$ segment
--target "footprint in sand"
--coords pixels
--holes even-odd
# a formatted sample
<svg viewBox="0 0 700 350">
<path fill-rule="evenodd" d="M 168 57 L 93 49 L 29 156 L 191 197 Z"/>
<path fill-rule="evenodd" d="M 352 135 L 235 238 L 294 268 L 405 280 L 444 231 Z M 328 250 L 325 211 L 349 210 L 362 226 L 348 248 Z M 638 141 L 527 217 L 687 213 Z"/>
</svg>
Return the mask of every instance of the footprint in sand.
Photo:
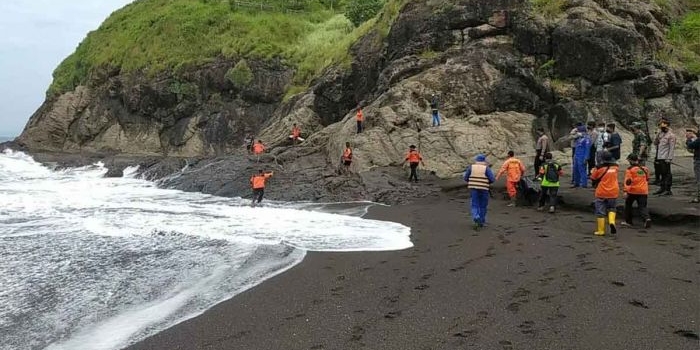
<svg viewBox="0 0 700 350">
<path fill-rule="evenodd" d="M 649 307 L 642 301 L 635 299 L 631 300 L 628 303 L 636 307 L 644 308 L 645 309 L 649 309 Z"/>
<path fill-rule="evenodd" d="M 625 286 L 625 283 L 618 281 L 611 281 L 611 284 L 616 286 L 621 287 Z"/>
<path fill-rule="evenodd" d="M 498 342 L 503 348 L 505 350 L 511 350 L 514 348 L 512 342 L 507 340 L 502 340 Z"/>
</svg>

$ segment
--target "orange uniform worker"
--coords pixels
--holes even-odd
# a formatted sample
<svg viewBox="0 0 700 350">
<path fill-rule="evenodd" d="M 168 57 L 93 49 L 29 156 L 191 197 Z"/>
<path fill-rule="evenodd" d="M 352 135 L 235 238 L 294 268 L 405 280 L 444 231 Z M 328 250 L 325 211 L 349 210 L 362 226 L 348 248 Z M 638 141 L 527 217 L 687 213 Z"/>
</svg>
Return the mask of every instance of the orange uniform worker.
<svg viewBox="0 0 700 350">
<path fill-rule="evenodd" d="M 261 140 L 258 140 L 253 146 L 252 148 L 253 152 L 255 155 L 259 155 L 263 153 L 265 151 L 265 147 Z"/>
<path fill-rule="evenodd" d="M 353 157 L 353 152 L 349 142 L 346 142 L 345 148 L 341 157 L 341 163 L 343 166 L 344 172 L 349 172 L 349 169 L 352 163 Z"/>
<path fill-rule="evenodd" d="M 640 165 L 639 156 L 633 153 L 627 156 L 630 165 L 626 171 L 623 183 L 623 188 L 625 200 L 624 215 L 624 220 L 620 225 L 631 227 L 633 222 L 633 205 L 636 200 L 640 215 L 644 221 L 644 228 L 651 228 L 651 221 L 647 206 L 647 202 L 649 191 L 648 180 L 649 182 L 649 169 L 644 166 Z"/>
<path fill-rule="evenodd" d="M 497 174 L 496 178 L 497 180 L 505 173 L 507 174 L 506 185 L 507 191 L 511 201 L 508 205 L 510 207 L 515 206 L 516 202 L 517 192 L 517 186 L 522 176 L 525 172 L 525 168 L 522 162 L 518 159 L 514 157 L 514 152 L 509 150 L 508 155 L 508 159 L 504 163 Z"/>
<path fill-rule="evenodd" d="M 252 206 L 255 206 L 256 202 L 259 203 L 262 201 L 264 193 L 265 186 L 266 184 L 266 180 L 273 176 L 273 172 L 264 173 L 262 169 L 260 169 L 258 174 L 253 175 L 250 179 L 250 181 L 253 191 L 253 195 Z"/>
<path fill-rule="evenodd" d="M 357 128 L 357 132 L 358 134 L 362 132 L 363 130 L 364 117 L 362 109 L 359 105 L 357 108 L 356 118 Z"/>
<path fill-rule="evenodd" d="M 420 154 L 416 149 L 416 145 L 410 145 L 402 166 L 408 161 L 410 166 L 410 170 L 409 183 L 413 178 L 416 183 L 419 180 L 417 174 L 417 168 L 419 164 L 425 165 L 423 162 L 422 156 Z"/>
<path fill-rule="evenodd" d="M 616 201 L 619 196 L 620 187 L 619 189 L 618 176 L 619 168 L 610 152 L 604 151 L 602 157 L 602 162 L 601 166 L 595 169 L 590 177 L 593 182 L 598 182 L 595 192 L 595 208 L 597 219 L 597 228 L 594 234 L 600 236 L 605 235 L 605 218 L 607 213 L 608 223 L 612 234 L 616 233 L 615 219 L 616 217 Z"/>
<path fill-rule="evenodd" d="M 289 135 L 290 140 L 291 138 L 295 144 L 299 141 L 304 141 L 303 137 L 302 139 L 301 136 L 301 128 L 295 123 L 294 123 L 292 129 L 290 137 Z"/>
</svg>

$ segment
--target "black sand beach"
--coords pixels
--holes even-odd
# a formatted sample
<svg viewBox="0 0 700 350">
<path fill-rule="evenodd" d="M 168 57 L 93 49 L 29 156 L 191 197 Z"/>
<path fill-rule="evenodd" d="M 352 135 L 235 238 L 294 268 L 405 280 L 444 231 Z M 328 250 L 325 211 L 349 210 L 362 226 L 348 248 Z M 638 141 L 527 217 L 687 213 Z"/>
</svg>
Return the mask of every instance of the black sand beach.
<svg viewBox="0 0 700 350">
<path fill-rule="evenodd" d="M 371 208 L 368 218 L 400 222 L 411 227 L 415 247 L 404 251 L 355 253 L 309 253 L 303 262 L 289 271 L 211 309 L 202 315 L 182 323 L 132 346 L 127 349 L 521 349 L 698 349 L 700 316 L 700 235 L 697 223 L 662 225 L 658 223 L 651 230 L 621 229 L 617 236 L 593 237 L 594 217 L 592 213 L 565 209 L 554 215 L 538 212 L 530 207 L 507 208 L 503 200 L 492 200 L 488 227 L 476 233 L 469 226 L 466 191 L 456 191 L 453 195 L 439 194 L 412 205 Z M 669 206 L 698 211 L 676 198 Z"/>
</svg>

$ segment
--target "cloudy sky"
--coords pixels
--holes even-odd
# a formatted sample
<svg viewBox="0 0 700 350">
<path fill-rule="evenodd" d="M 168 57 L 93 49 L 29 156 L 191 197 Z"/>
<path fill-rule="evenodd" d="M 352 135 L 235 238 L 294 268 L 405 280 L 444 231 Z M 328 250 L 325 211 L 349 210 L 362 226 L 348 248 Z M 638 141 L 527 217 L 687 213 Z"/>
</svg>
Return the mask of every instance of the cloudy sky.
<svg viewBox="0 0 700 350">
<path fill-rule="evenodd" d="M 18 136 L 29 117 L 42 103 L 54 69 L 65 57 L 71 53 L 90 30 L 96 29 L 109 14 L 133 0 L 0 0 L 0 67 L 0 136 Z"/>
</svg>

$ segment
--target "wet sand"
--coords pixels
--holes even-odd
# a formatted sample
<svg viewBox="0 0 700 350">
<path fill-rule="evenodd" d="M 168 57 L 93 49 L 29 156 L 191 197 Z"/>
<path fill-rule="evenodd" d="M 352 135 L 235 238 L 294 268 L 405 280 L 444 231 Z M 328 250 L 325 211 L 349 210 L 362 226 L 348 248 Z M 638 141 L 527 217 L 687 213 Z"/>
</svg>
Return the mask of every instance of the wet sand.
<svg viewBox="0 0 700 350">
<path fill-rule="evenodd" d="M 530 207 L 507 208 L 503 200 L 492 200 L 487 227 L 477 233 L 471 229 L 468 217 L 466 191 L 457 191 L 452 195 L 440 194 L 411 205 L 371 208 L 368 218 L 395 221 L 410 226 L 415 247 L 404 251 L 347 253 L 309 253 L 302 263 L 290 270 L 189 320 L 134 345 L 128 349 L 515 349 L 699 349 L 700 319 L 700 235 L 696 225 L 656 226 L 649 230 L 620 229 L 617 236 L 593 237 L 594 219 L 592 213 L 562 210 L 555 215 L 538 212 Z"/>
</svg>

